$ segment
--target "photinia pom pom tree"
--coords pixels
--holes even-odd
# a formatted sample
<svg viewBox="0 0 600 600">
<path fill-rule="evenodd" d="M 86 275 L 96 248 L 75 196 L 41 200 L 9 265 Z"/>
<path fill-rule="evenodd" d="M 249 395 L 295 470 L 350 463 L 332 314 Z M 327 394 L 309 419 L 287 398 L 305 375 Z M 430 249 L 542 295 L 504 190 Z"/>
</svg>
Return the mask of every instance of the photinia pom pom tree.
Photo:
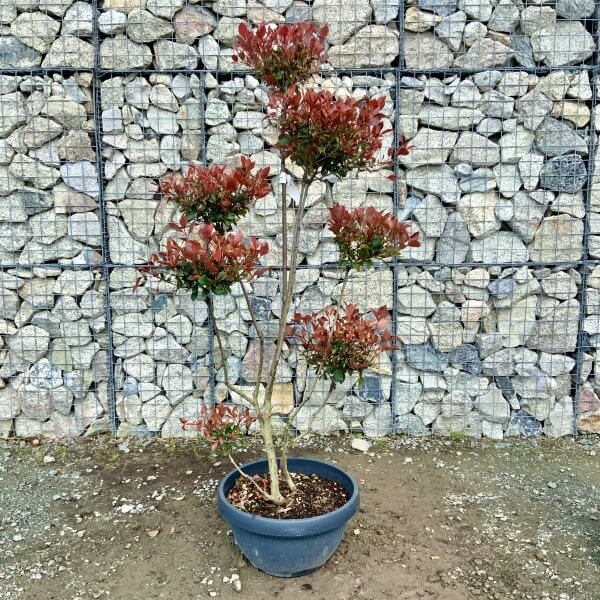
<svg viewBox="0 0 600 600">
<path fill-rule="evenodd" d="M 306 87 L 326 59 L 325 40 L 329 29 L 309 23 L 298 23 L 290 25 L 261 24 L 254 32 L 242 23 L 235 46 L 238 60 L 247 64 L 259 77 L 270 95 L 266 120 L 279 129 L 277 148 L 282 160 L 282 172 L 286 173 L 286 160 L 293 164 L 300 189 L 288 224 L 287 192 L 285 174 L 281 186 L 280 222 L 282 238 L 281 275 L 281 311 L 274 344 L 268 346 L 250 296 L 251 282 L 266 272 L 267 244 L 245 235 L 235 226 L 255 202 L 272 192 L 268 168 L 258 169 L 249 158 L 242 156 L 238 167 L 190 165 L 182 174 L 167 176 L 161 187 L 167 201 L 177 204 L 182 215 L 179 222 L 171 225 L 174 234 L 167 239 L 164 250 L 153 254 L 141 271 L 190 291 L 192 298 L 203 298 L 207 304 L 221 357 L 225 384 L 234 397 L 241 398 L 251 412 L 224 404 L 201 409 L 198 418 L 182 420 L 182 427 L 193 429 L 210 441 L 212 449 L 224 449 L 242 477 L 249 479 L 264 499 L 282 507 L 292 502 L 296 487 L 287 465 L 290 450 L 311 431 L 311 425 L 338 385 L 351 375 L 360 376 L 375 365 L 381 354 L 392 349 L 398 340 L 390 330 L 391 319 L 385 306 L 362 313 L 356 305 L 344 303 L 344 293 L 350 272 L 371 266 L 374 261 L 397 257 L 405 248 L 419 246 L 419 236 L 392 214 L 369 206 L 350 210 L 339 204 L 329 205 L 329 227 L 338 246 L 344 278 L 336 303 L 319 311 L 289 316 L 293 304 L 302 226 L 310 186 L 316 181 L 332 182 L 363 170 L 371 170 L 392 164 L 398 156 L 407 155 L 411 148 L 403 137 L 382 162 L 383 138 L 391 131 L 384 129 L 384 98 L 337 97 L 329 91 Z M 233 285 L 240 284 L 258 341 L 257 380 L 250 392 L 232 382 L 228 372 L 225 340 L 215 316 L 214 296 L 230 293 Z M 273 394 L 284 345 L 297 348 L 315 374 L 311 389 L 305 389 L 303 400 L 293 407 L 283 433 L 276 438 L 272 425 Z M 268 473 L 259 481 L 246 475 L 231 454 L 232 444 L 255 419 L 258 423 L 268 464 Z M 305 431 L 292 436 L 293 419 L 312 396 L 319 381 L 328 381 L 328 391 L 311 417 L 311 421 Z"/>
</svg>

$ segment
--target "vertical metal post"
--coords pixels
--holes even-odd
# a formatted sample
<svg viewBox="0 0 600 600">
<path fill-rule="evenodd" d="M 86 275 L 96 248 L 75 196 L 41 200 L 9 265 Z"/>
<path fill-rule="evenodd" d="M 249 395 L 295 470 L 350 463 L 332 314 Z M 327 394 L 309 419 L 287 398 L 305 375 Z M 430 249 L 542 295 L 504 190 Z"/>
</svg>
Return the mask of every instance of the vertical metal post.
<svg viewBox="0 0 600 600">
<path fill-rule="evenodd" d="M 216 342 L 215 329 L 215 325 L 209 313 L 208 322 L 209 345 L 208 360 L 210 400 L 213 405 L 217 402 L 216 390 L 215 347 Z M 198 72 L 200 84 L 200 107 L 199 111 L 200 117 L 200 160 L 205 167 L 208 163 L 206 151 L 206 135 L 205 112 L 206 93 L 205 82 L 205 72 Z"/>
<path fill-rule="evenodd" d="M 390 398 L 392 414 L 392 432 L 396 433 L 398 426 L 396 411 L 397 389 L 398 355 L 399 354 L 398 341 L 391 353 L 391 379 Z M 396 337 L 398 329 L 398 281 L 399 261 L 398 257 L 393 257 L 392 268 L 392 319 L 391 326 L 392 332 Z M 394 94 L 394 104 L 395 108 L 393 145 L 394 149 L 399 143 L 400 137 L 399 133 L 401 104 L 400 99 L 400 88 L 401 68 L 395 69 Z M 398 180 L 399 172 L 398 160 L 394 158 L 393 169 L 394 179 L 393 194 L 393 211 L 397 217 L 400 208 L 398 188 L 399 188 Z"/>
<path fill-rule="evenodd" d="M 109 246 L 108 221 L 104 193 L 104 163 L 102 153 L 101 93 L 98 18 L 99 12 L 97 0 L 93 0 L 93 35 L 92 42 L 94 49 L 94 67 L 92 71 L 92 97 L 96 161 L 99 191 L 98 206 L 101 229 L 101 240 L 102 270 L 104 285 L 105 320 L 107 345 L 108 397 L 108 408 L 112 434 L 115 436 L 119 423 L 116 406 L 115 371 L 114 350 L 110 293 L 110 286 L 111 262 Z"/>
<path fill-rule="evenodd" d="M 573 435 L 578 433 L 579 410 L 581 393 L 583 387 L 582 374 L 584 356 L 587 336 L 584 330 L 584 323 L 587 312 L 587 284 L 592 261 L 589 256 L 590 223 L 591 201 L 594 179 L 595 155 L 597 148 L 595 114 L 595 108 L 598 100 L 597 79 L 600 75 L 600 28 L 598 22 L 600 11 L 598 4 L 596 4 L 593 18 L 596 28 L 595 34 L 596 52 L 594 65 L 588 72 L 591 82 L 592 95 L 591 102 L 591 116 L 589 125 L 588 160 L 588 174 L 587 183 L 584 193 L 584 213 L 583 251 L 579 271 L 581 278 L 579 294 L 580 309 L 579 314 L 576 347 L 576 363 L 574 372 L 573 417 Z"/>
</svg>

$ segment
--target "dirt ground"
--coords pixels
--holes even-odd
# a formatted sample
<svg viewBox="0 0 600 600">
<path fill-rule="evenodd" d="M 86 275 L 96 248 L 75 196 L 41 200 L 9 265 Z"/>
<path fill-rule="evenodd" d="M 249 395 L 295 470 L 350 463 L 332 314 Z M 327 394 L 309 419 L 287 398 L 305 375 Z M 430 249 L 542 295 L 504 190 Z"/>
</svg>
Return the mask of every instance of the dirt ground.
<svg viewBox="0 0 600 600">
<path fill-rule="evenodd" d="M 215 509 L 214 492 L 220 478 L 229 470 L 229 463 L 216 461 L 196 445 L 156 441 L 118 443 L 109 441 L 34 446 L 20 442 L 0 444 L 0 600 L 159 599 L 247 598 L 251 600 L 438 599 L 442 600 L 515 599 L 600 600 L 600 444 L 598 440 L 520 441 L 505 443 L 403 439 L 399 438 L 374 445 L 369 455 L 351 450 L 348 439 L 337 438 L 303 449 L 302 453 L 335 461 L 347 468 L 361 483 L 362 509 L 351 523 L 343 544 L 327 565 L 317 573 L 297 579 L 279 580 L 257 572 L 243 560 Z M 241 582 L 241 594 L 235 590 L 231 577 Z M 244 459 L 256 454 L 249 450 Z"/>
</svg>

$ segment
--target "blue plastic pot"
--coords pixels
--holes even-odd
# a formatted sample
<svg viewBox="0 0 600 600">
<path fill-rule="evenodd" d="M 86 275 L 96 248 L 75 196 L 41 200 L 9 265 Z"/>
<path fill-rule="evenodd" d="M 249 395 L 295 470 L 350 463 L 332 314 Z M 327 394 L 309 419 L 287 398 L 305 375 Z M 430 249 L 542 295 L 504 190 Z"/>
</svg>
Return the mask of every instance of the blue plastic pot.
<svg viewBox="0 0 600 600">
<path fill-rule="evenodd" d="M 226 497 L 240 474 L 235 470 L 231 471 L 221 482 L 218 491 L 218 509 L 221 515 L 230 526 L 236 543 L 242 552 L 253 566 L 267 574 L 279 577 L 294 577 L 307 574 L 323 566 L 339 546 L 350 520 L 359 509 L 359 491 L 356 481 L 338 466 L 324 461 L 308 458 L 289 458 L 288 463 L 289 471 L 317 475 L 334 481 L 344 486 L 349 494 L 348 502 L 331 513 L 304 519 L 274 519 L 251 515 L 232 506 Z M 243 471 L 250 475 L 267 473 L 267 460 L 259 460 L 243 465 Z"/>
</svg>

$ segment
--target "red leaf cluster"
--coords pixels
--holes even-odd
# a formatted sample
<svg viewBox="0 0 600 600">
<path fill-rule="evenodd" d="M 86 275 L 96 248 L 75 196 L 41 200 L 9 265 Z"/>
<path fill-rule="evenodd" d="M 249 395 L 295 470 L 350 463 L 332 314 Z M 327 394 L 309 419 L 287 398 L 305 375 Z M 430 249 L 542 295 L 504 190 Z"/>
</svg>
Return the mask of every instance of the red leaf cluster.
<svg viewBox="0 0 600 600">
<path fill-rule="evenodd" d="M 241 156 L 241 165 L 228 171 L 225 166 L 216 166 L 206 167 L 192 164 L 184 174 L 170 175 L 164 179 L 161 188 L 166 200 L 175 202 L 180 206 L 183 213 L 191 219 L 211 223 L 220 231 L 228 230 L 238 220 L 245 215 L 251 205 L 271 192 L 272 188 L 268 180 L 269 167 L 261 168 L 253 175 L 255 163 L 246 157 Z"/>
<path fill-rule="evenodd" d="M 346 304 L 344 312 L 338 307 L 329 307 L 320 312 L 314 311 L 309 314 L 295 313 L 292 324 L 285 329 L 290 341 L 300 345 L 308 364 L 321 371 L 323 376 L 337 383 L 343 382 L 346 376 L 356 372 L 360 373 L 373 366 L 382 352 L 393 349 L 393 342 L 398 339 L 389 331 L 390 319 L 386 306 L 371 310 L 373 319 L 361 314 L 357 306 L 353 304 Z"/>
<path fill-rule="evenodd" d="M 407 247 L 416 247 L 420 245 L 418 232 L 410 233 L 408 223 L 400 222 L 392 213 L 380 211 L 371 206 L 348 210 L 345 206 L 336 203 L 329 208 L 330 218 L 328 225 L 334 236 L 340 252 L 340 264 L 352 268 L 359 269 L 363 266 L 370 266 L 373 259 L 382 259 L 396 256 Z"/>
<path fill-rule="evenodd" d="M 229 406 L 221 403 L 213 406 L 209 409 L 203 405 L 200 409 L 199 419 L 189 419 L 179 418 L 183 429 L 194 429 L 203 437 L 209 440 L 213 451 L 218 448 L 222 448 L 236 441 L 243 432 L 247 432 L 249 427 L 256 419 L 247 409 L 234 406 Z"/>
<path fill-rule="evenodd" d="M 237 53 L 233 58 L 234 62 L 241 60 L 254 70 L 259 78 L 279 92 L 285 92 L 290 85 L 304 82 L 312 75 L 318 73 L 321 65 L 327 58 L 325 50 L 325 40 L 328 34 L 328 26 L 325 25 L 319 29 L 314 23 L 302 22 L 291 24 L 268 24 L 263 21 L 254 33 L 244 23 L 240 24 L 234 49 Z"/>
<path fill-rule="evenodd" d="M 279 129 L 280 134 L 278 147 L 283 157 L 292 159 L 295 164 L 304 168 L 309 177 L 332 175 L 343 177 L 354 169 L 362 170 L 374 167 L 376 163 L 376 153 L 382 146 L 382 137 L 390 131 L 383 128 L 385 97 L 358 100 L 352 97 L 337 98 L 328 90 L 302 90 L 297 87 L 291 87 L 284 94 L 273 98 L 270 104 L 270 116 Z"/>
<path fill-rule="evenodd" d="M 170 236 L 167 240 L 165 250 L 150 255 L 149 264 L 139 269 L 174 284 L 178 287 L 190 290 L 193 298 L 205 297 L 210 293 L 221 295 L 229 293 L 232 283 L 249 281 L 265 272 L 266 268 L 257 268 L 257 264 L 262 256 L 267 255 L 269 245 L 254 238 L 245 238 L 242 232 L 224 234 L 216 230 L 212 224 L 190 226 L 186 217 L 182 217 L 179 225 L 171 224 L 172 228 L 184 234 L 181 240 Z"/>
</svg>

